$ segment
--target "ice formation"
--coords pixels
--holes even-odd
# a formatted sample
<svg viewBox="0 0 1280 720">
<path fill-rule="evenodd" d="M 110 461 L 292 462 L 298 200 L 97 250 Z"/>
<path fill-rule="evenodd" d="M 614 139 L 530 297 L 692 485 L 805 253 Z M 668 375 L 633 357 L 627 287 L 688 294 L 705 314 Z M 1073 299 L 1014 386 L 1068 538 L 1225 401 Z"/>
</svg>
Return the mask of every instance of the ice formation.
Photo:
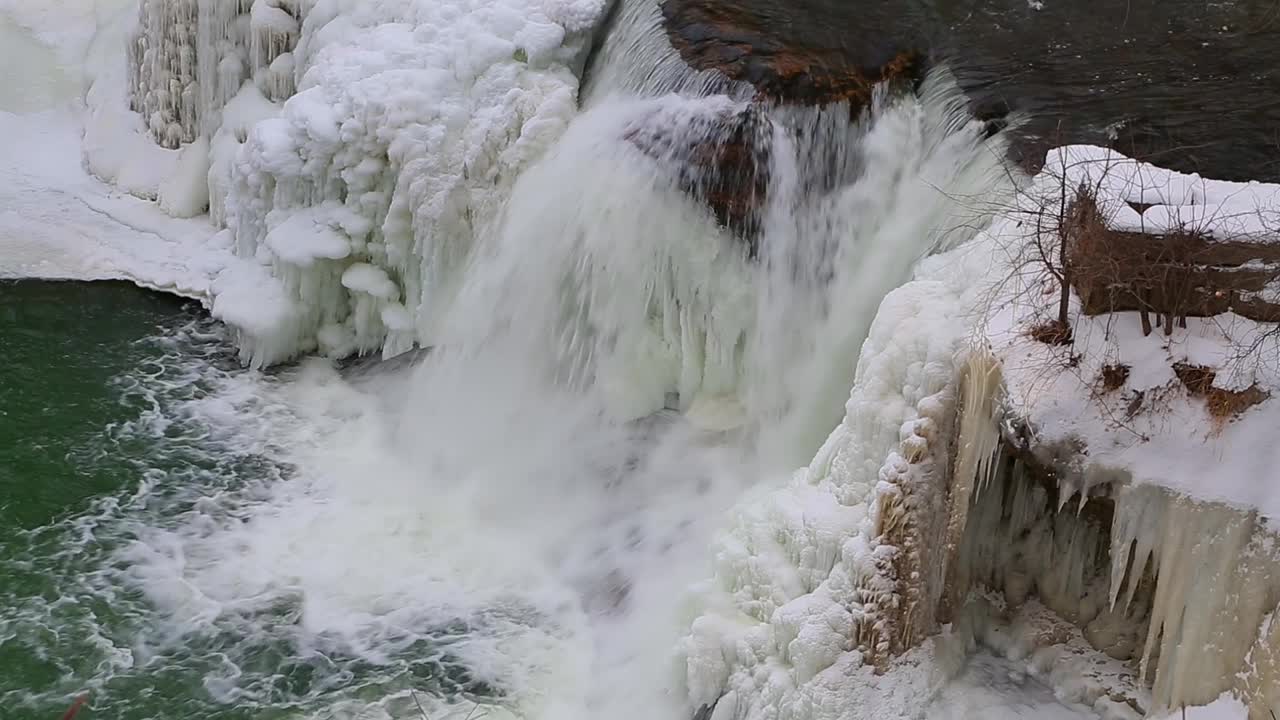
<svg viewBox="0 0 1280 720">
<path fill-rule="evenodd" d="M 946 647 L 919 643 L 940 624 L 971 617 L 975 593 L 995 592 L 1005 613 L 1039 607 L 1054 622 L 1018 631 L 1026 639 L 1011 644 L 1005 631 L 961 630 L 1037 669 L 1064 694 L 1110 719 L 1202 705 L 1265 719 L 1274 708 L 1277 682 L 1270 617 L 1278 602 L 1275 537 L 1267 522 L 1273 496 L 1259 480 L 1273 473 L 1267 404 L 1206 438 L 1184 436 L 1207 426 L 1202 410 L 1173 408 L 1188 418 L 1143 427 L 1155 447 L 1119 455 L 1101 440 L 1122 431 L 1090 411 L 1062 420 L 1097 399 L 1086 386 L 1101 361 L 1091 348 L 1127 319 L 1104 319 L 1083 335 L 1082 372 L 1045 372 L 1044 350 L 1024 351 L 1031 341 L 1010 338 L 1008 317 L 1029 295 L 1004 266 L 936 265 L 929 261 L 916 279 L 886 297 L 862 354 L 846 418 L 809 467 L 785 490 L 755 498 L 736 513 L 732 529 L 717 545 L 716 579 L 702 590 L 702 610 L 685 645 L 692 704 L 730 703 L 724 717 L 852 717 L 914 714 L 919 708 L 888 699 L 903 686 L 890 682 L 888 691 L 857 680 L 855 669 L 867 662 L 900 674 L 904 648 L 919 647 L 945 658 Z M 1196 178 L 1196 211 L 1205 231 L 1239 237 L 1236 225 L 1245 216 L 1265 222 L 1272 187 L 1216 184 Z M 1007 259 L 1013 268 L 1034 225 L 1018 207 L 1042 208 L 1047 189 L 1056 188 L 1053 163 L 974 244 L 955 253 Z M 1167 192 L 1145 201 L 1186 202 L 1166 194 L 1178 178 L 1111 154 L 1079 147 L 1063 151 L 1076 181 L 1091 169 L 1129 193 L 1138 175 Z M 1139 373 L 1170 358 L 1164 352 L 1139 354 L 1131 328 L 1117 339 Z M 1224 337 L 1202 330 L 1183 352 L 1222 359 Z M 1223 224 L 1201 206 L 1211 201 L 1225 213 Z M 911 346 L 920 337 L 930 338 L 927 354 Z M 925 299 L 912 311 L 902 306 L 916 296 Z M 929 682 L 902 681 L 924 693 Z M 1237 459 L 1224 471 L 1221 453 Z"/>
<path fill-rule="evenodd" d="M 232 231 L 239 254 L 269 269 L 269 273 L 233 268 L 254 278 L 220 278 L 213 312 L 238 329 L 246 360 L 265 365 L 313 348 L 332 354 L 381 351 L 391 354 L 428 341 L 475 235 L 494 219 L 516 176 L 556 138 L 576 111 L 576 90 L 589 36 L 604 11 L 600 0 L 471 3 L 386 0 L 375 2 L 264 0 L 145 0 L 130 48 L 130 89 L 137 121 L 117 110 L 98 113 L 125 134 L 131 124 L 144 125 L 162 147 L 149 151 L 151 174 L 137 179 L 126 172 L 129 161 L 94 142 L 88 153 L 96 173 L 183 215 L 207 206 L 212 218 Z M 398 290 L 375 297 L 340 282 L 346 267 L 354 262 L 378 266 Z M 274 324 L 235 311 L 257 305 Z M 255 297 L 220 297 L 238 291 Z"/>
<path fill-rule="evenodd" d="M 736 511 L 730 531 L 717 543 L 716 578 L 701 591 L 702 609 L 685 644 L 690 698 L 695 705 L 713 706 L 731 697 L 734 708 L 723 717 L 842 718 L 909 716 L 922 709 L 931 688 L 928 681 L 880 682 L 874 671 L 892 668 L 885 677 L 917 677 L 895 665 L 895 657 L 936 629 L 934 611 L 942 592 L 943 546 L 955 402 L 962 373 L 958 364 L 970 340 L 964 300 L 980 290 L 985 261 L 982 245 L 971 245 L 938 258 L 911 282 L 890 293 L 882 303 L 861 354 L 845 418 L 806 470 L 798 472 L 787 488 L 758 497 Z"/>
<path fill-rule="evenodd" d="M 283 101 L 293 94 L 294 70 L 291 53 L 300 35 L 300 14 L 309 3 L 290 0 L 142 0 L 138 25 L 129 47 L 131 107 L 140 113 L 156 142 L 171 150 L 212 134 L 220 123 L 219 113 L 248 80 L 272 101 Z"/>
<path fill-rule="evenodd" d="M 1124 663 L 1139 679 L 1151 683 L 1150 704 L 1138 694 L 1130 695 L 1136 706 L 1156 710 L 1209 704 L 1226 691 L 1244 699 L 1262 718 L 1273 705 L 1277 677 L 1269 666 L 1259 666 L 1249 656 L 1267 653 L 1269 617 L 1280 598 L 1274 535 L 1261 527 L 1256 514 L 1172 494 L 1151 486 L 1119 486 L 1111 496 L 1067 497 L 1072 491 L 1018 458 L 1007 457 L 996 484 L 976 499 L 969 514 L 961 552 L 948 582 L 961 594 L 980 587 L 994 591 L 1011 607 L 1021 606 L 1034 596 L 1058 617 L 1079 628 L 1091 646 Z"/>
<path fill-rule="evenodd" d="M 1272 656 L 1269 618 L 1280 600 L 1280 578 L 1274 529 L 1275 497 L 1263 479 L 1274 476 L 1274 408 L 1267 400 L 1224 423 L 1216 420 L 1173 376 L 1179 362 L 1200 363 L 1226 371 L 1242 352 L 1257 353 L 1243 382 L 1269 390 L 1278 386 L 1268 347 L 1255 341 L 1263 326 L 1230 314 L 1213 318 L 1190 318 L 1167 339 L 1142 335 L 1135 312 L 1086 317 L 1072 297 L 1073 346 L 1065 348 L 1030 339 L 1025 329 L 1045 318 L 1057 296 L 1043 293 L 1041 274 L 1018 274 L 1016 259 L 995 297 L 986 330 L 1003 371 L 1003 418 L 997 421 L 1004 446 L 995 483 L 974 497 L 962 550 L 949 581 L 958 596 L 977 586 L 996 591 L 1015 607 L 1032 594 L 1061 617 L 1078 626 L 1094 647 L 1131 664 L 1139 677 L 1151 684 L 1150 711 L 1212 704 L 1226 691 L 1246 704 L 1250 717 L 1269 718 L 1280 678 L 1270 664 L 1255 659 Z M 1056 213 L 1057 204 L 1082 187 L 1095 193 L 1108 223 L 1115 228 L 1164 232 L 1192 227 L 1219 240 L 1251 241 L 1273 231 L 1278 189 L 1260 184 L 1222 183 L 1165 171 L 1097 148 L 1065 148 L 1051 153 L 1045 170 L 1021 197 L 1026 206 L 992 228 L 1005 257 L 1020 258 L 1037 231 L 1028 213 Z M 1129 396 L 1099 388 L 1100 372 L 1107 366 L 1124 365 Z"/>
</svg>

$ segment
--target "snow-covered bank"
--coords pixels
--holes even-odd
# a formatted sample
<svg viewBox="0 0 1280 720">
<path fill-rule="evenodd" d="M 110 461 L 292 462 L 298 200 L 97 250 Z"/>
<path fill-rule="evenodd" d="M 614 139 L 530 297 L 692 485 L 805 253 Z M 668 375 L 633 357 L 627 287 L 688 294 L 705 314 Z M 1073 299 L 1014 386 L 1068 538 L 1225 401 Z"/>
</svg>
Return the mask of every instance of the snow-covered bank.
<svg viewBox="0 0 1280 720">
<path fill-rule="evenodd" d="M 1024 263 L 1009 267 L 1007 279 L 993 300 L 987 333 L 1003 366 L 1013 410 L 1032 424 L 1037 444 L 1045 448 L 1074 446 L 1079 457 L 1072 480 L 1086 487 L 1124 472 L 1134 482 L 1158 485 L 1195 498 L 1219 501 L 1280 519 L 1280 494 L 1266 482 L 1280 466 L 1280 447 L 1271 440 L 1280 424 L 1280 401 L 1264 401 L 1234 416 L 1214 417 L 1205 400 L 1178 380 L 1179 367 L 1197 367 L 1214 372 L 1209 385 L 1235 391 L 1253 387 L 1268 395 L 1280 392 L 1280 344 L 1266 337 L 1276 326 L 1231 314 L 1187 318 L 1167 335 L 1157 332 L 1144 337 L 1138 312 L 1084 315 L 1074 292 L 1070 302 L 1073 343 L 1059 346 L 1033 340 L 1027 329 L 1056 315 L 1058 301 L 1043 263 L 1025 261 L 1034 233 L 1033 217 L 1043 214 L 1055 219 L 1064 174 L 1070 203 L 1077 187 L 1097 188 L 1098 205 L 1109 226 L 1119 230 L 1159 233 L 1182 229 L 1204 233 L 1220 241 L 1280 243 L 1280 186 L 1212 181 L 1135 162 L 1100 148 L 1068 147 L 1050 154 L 1045 168 L 1015 214 L 1029 222 L 1001 241 L 1004 249 Z M 1108 384 L 1102 377 L 1106 367 L 1124 376 Z M 1245 267 L 1265 271 L 1270 264 L 1255 259 Z"/>
<path fill-rule="evenodd" d="M 971 245 L 923 263 L 914 280 L 886 297 L 863 351 L 845 419 L 808 469 L 797 474 L 790 487 L 741 504 L 730 531 L 717 541 L 716 578 L 701 591 L 701 607 L 685 645 L 690 699 L 728 717 L 913 717 L 939 681 L 901 670 L 902 662 L 932 648 L 921 640 L 964 608 L 970 588 L 990 587 L 1016 605 L 1038 596 L 1079 628 L 1079 648 L 1094 646 L 1118 658 L 1078 699 L 1104 717 L 1135 717 L 1146 711 L 1212 703 L 1212 712 L 1267 717 L 1277 686 L 1269 618 L 1280 599 L 1280 558 L 1267 520 L 1277 509 L 1274 401 L 1265 400 L 1224 421 L 1212 419 L 1203 398 L 1176 384 L 1173 363 L 1189 363 L 1246 373 L 1230 387 L 1257 386 L 1265 399 L 1278 388 L 1268 354 L 1240 363 L 1241 347 L 1265 354 L 1268 344 L 1252 342 L 1270 326 L 1231 316 L 1189 320 L 1169 337 L 1141 335 L 1137 313 L 1084 317 L 1076 299 L 1071 308 L 1075 344 L 1051 345 L 1027 337 L 1031 327 L 1051 317 L 1058 295 L 1032 243 L 1058 213 L 1054 205 L 1086 179 L 1119 227 L 1169 232 L 1192 224 L 1210 238 L 1261 239 L 1280 198 L 1280 188 L 1182 177 L 1093 148 L 1067 148 L 1067 191 L 1052 164 Z M 1032 476 L 996 460 L 1006 410 L 1055 469 L 1053 490 L 1034 489 Z M 1131 366 L 1128 382 L 1161 403 L 1145 420 L 1126 415 L 1133 398 L 1108 398 L 1099 390 L 1102 365 L 1119 361 Z M 1126 676 L 1154 684 L 1152 697 L 1121 689 Z M 1108 496 L 1102 512 L 1085 508 L 1089 493 Z M 1079 688 L 1078 673 L 1063 671 L 1061 681 Z"/>
<path fill-rule="evenodd" d="M 123 279 L 148 287 L 211 302 L 211 280 L 226 267 L 238 264 L 230 246 L 213 241 L 214 229 L 204 219 L 177 220 L 150 202 L 125 194 L 94 177 L 84 168 L 85 92 L 96 77 L 126 70 L 121 49 L 133 4 L 124 0 L 87 0 L 46 4 L 16 2 L 0 5 L 0 26 L 6 51 L 20 54 L 24 64 L 4 64 L 25 82 L 4 85 L 0 102 L 0 238 L 0 278 Z M 109 141 L 129 145 L 130 135 L 121 135 Z"/>
<path fill-rule="evenodd" d="M 124 279 L 146 287 L 210 302 L 212 277 L 237 261 L 230 246 L 213 242 L 214 230 L 205 220 L 177 220 L 165 214 L 152 203 L 121 194 L 86 173 L 80 165 L 80 124 L 72 113 L 50 111 L 23 115 L 0 112 L 0 131 L 6 139 L 0 147 L 0 278 L 35 278 L 85 280 Z"/>
</svg>

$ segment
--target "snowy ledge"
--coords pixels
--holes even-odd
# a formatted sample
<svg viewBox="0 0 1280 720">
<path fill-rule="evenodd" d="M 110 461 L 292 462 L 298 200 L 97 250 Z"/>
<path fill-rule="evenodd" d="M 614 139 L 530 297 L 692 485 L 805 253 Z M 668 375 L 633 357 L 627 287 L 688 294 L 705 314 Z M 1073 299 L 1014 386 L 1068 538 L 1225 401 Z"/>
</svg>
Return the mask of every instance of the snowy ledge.
<svg viewBox="0 0 1280 720">
<path fill-rule="evenodd" d="M 990 466 L 979 468 L 966 537 L 960 542 L 959 585 L 995 588 L 1016 604 L 1030 592 L 1082 630 L 1093 646 L 1130 663 L 1152 689 L 1151 710 L 1204 705 L 1228 691 L 1246 703 L 1250 717 L 1266 717 L 1275 710 L 1277 637 L 1269 622 L 1280 595 L 1280 565 L 1276 550 L 1280 495 L 1273 486 L 1280 460 L 1274 432 L 1280 425 L 1280 314 L 1275 303 L 1280 272 L 1280 186 L 1220 182 L 1171 172 L 1094 147 L 1066 147 L 1051 152 L 1044 170 L 991 232 L 1005 261 L 989 294 L 984 331 L 998 383 L 991 389 L 999 449 Z"/>
<path fill-rule="evenodd" d="M 1053 152 L 1046 167 L 971 244 L 923 262 L 914 280 L 885 297 L 862 351 L 845 418 L 810 464 L 781 489 L 761 493 L 736 508 L 730 528 L 716 545 L 715 578 L 700 589 L 683 652 L 689 703 L 710 718 L 919 718 L 961 665 L 966 650 L 980 645 L 1009 658 L 1052 686 L 1061 698 L 1109 718 L 1186 717 L 1265 718 L 1280 705 L 1280 628 L 1269 621 L 1280 597 L 1275 531 L 1268 524 L 1280 504 L 1265 482 L 1276 475 L 1277 362 L 1229 362 L 1272 326 L 1232 314 L 1199 318 L 1184 310 L 1145 336 L 1138 310 L 1088 315 L 1075 292 L 1066 293 L 1069 334 L 1031 333 L 1056 318 L 1061 293 L 1051 270 L 1052 247 L 1040 252 L 1082 185 L 1089 188 L 1103 228 L 1120 234 L 1146 228 L 1153 235 L 1194 234 L 1204 242 L 1259 245 L 1280 187 L 1210 181 L 1161 170 L 1094 147 L 1067 147 Z M 1210 402 L 1247 389 L 1253 401 L 1214 412 Z M 1123 383 L 1103 367 L 1128 364 Z M 1130 414 L 1135 391 L 1145 399 Z"/>
<path fill-rule="evenodd" d="M 1099 148 L 1074 146 L 1055 150 L 1012 216 L 1018 219 L 999 242 L 1011 263 L 991 301 L 986 333 L 1003 370 L 1008 410 L 1019 419 L 1039 455 L 1082 490 L 1122 475 L 1133 483 L 1156 485 L 1188 496 L 1258 511 L 1270 521 L 1280 516 L 1280 495 L 1268 483 L 1280 465 L 1280 447 L 1273 440 L 1280 412 L 1280 328 L 1274 304 L 1280 283 L 1280 186 L 1215 181 L 1168 171 Z M 1058 278 L 1065 264 L 1071 292 L 1064 298 Z M 1069 327 L 1050 334 L 1065 308 Z M 1101 221 L 1104 230 L 1079 227 Z"/>
</svg>

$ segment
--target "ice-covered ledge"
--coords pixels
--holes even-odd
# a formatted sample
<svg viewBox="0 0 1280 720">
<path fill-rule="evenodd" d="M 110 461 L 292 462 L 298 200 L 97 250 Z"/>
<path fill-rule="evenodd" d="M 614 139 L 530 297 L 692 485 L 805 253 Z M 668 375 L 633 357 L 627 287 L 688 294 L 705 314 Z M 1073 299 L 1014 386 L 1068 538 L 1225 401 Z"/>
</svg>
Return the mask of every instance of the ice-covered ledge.
<svg viewBox="0 0 1280 720">
<path fill-rule="evenodd" d="M 234 248 L 238 259 L 213 274 L 207 295 L 213 314 L 235 329 L 244 358 L 254 365 L 271 364 L 310 350 L 336 356 L 379 352 L 389 356 L 430 340 L 435 321 L 452 295 L 454 270 L 464 261 L 478 226 L 495 218 L 516 176 L 557 139 L 577 110 L 578 81 L 592 32 L 604 16 L 605 0 L 496 0 L 479 4 L 454 0 L 399 0 L 371 3 L 342 0 L 139 0 L 126 63 L 109 63 L 89 91 L 85 160 L 91 173 L 125 191 L 157 202 L 170 215 L 193 216 L 205 211 L 222 232 L 212 243 Z"/>
<path fill-rule="evenodd" d="M 957 563 L 949 568 L 950 592 L 961 595 L 977 584 L 1000 592 L 1015 606 L 1031 594 L 1080 629 L 1093 646 L 1131 665 L 1151 687 L 1151 711 L 1209 704 L 1226 692 L 1248 705 L 1250 717 L 1272 717 L 1280 691 L 1273 658 L 1280 649 L 1269 622 L 1280 598 L 1280 547 L 1273 523 L 1280 510 L 1280 453 L 1274 440 L 1280 421 L 1280 349 L 1278 328 L 1268 309 L 1280 271 L 1280 188 L 1256 183 L 1227 183 L 1174 173 L 1094 147 L 1066 147 L 1054 152 L 1014 213 L 1019 225 L 1002 244 L 1012 261 L 991 294 L 984 335 L 1001 382 L 981 402 L 998 409 L 991 421 L 999 430 L 1001 450 L 975 492 Z M 1081 303 L 1080 289 L 1093 292 L 1092 302 Z"/>
<path fill-rule="evenodd" d="M 715 578 L 702 588 L 683 650 L 690 702 L 717 717 L 914 717 L 955 668 L 955 649 L 980 641 L 1026 664 L 1066 697 L 1110 718 L 1157 716 L 1165 709 L 1211 705 L 1227 717 L 1268 718 L 1280 699 L 1280 634 L 1269 621 L 1280 597 L 1277 539 L 1269 526 L 1280 498 L 1269 486 L 1280 464 L 1273 438 L 1280 401 L 1270 401 L 1280 363 L 1227 366 L 1230 344 L 1266 335 L 1266 324 L 1235 317 L 1186 318 L 1169 332 L 1143 335 L 1138 312 L 1086 316 L 1074 292 L 1067 292 L 1069 334 L 1035 331 L 1056 318 L 1061 287 L 1054 284 L 1051 238 L 1079 188 L 1089 188 L 1109 227 L 1127 232 L 1137 227 L 1163 235 L 1193 230 L 1215 241 L 1241 242 L 1265 230 L 1280 187 L 1215 182 L 1171 173 L 1095 148 L 1060 148 L 1010 208 L 969 246 L 923 262 L 915 280 L 887 296 L 863 349 L 845 418 L 816 457 L 787 487 L 744 503 L 718 547 Z M 1256 386 L 1255 402 L 1220 408 L 1218 387 L 1230 393 Z M 994 596 L 981 618 L 975 625 L 973 600 Z M 1128 373 L 1102 372 L 1110 364 L 1128 364 Z M 1134 413 L 1131 389 L 1145 398 Z"/>
</svg>

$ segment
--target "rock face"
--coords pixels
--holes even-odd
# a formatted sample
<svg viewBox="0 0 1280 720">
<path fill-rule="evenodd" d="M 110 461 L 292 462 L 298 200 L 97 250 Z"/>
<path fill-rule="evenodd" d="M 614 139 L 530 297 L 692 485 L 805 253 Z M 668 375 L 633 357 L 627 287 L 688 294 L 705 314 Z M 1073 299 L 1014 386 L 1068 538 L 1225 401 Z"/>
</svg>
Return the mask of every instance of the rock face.
<svg viewBox="0 0 1280 720">
<path fill-rule="evenodd" d="M 822 6 L 815 0 L 800 2 L 801 7 L 719 0 L 667 0 L 661 5 L 664 28 L 672 45 L 693 69 L 716 72 L 755 88 L 754 102 L 747 111 L 721 116 L 720 125 L 696 136 L 656 123 L 628 132 L 626 139 L 651 157 L 676 161 L 679 186 L 709 207 L 719 222 L 745 243 L 749 256 L 758 254 L 759 212 L 768 196 L 771 122 L 764 111 L 765 105 L 821 106 L 847 102 L 852 121 L 871 100 L 876 85 L 887 82 L 913 88 L 922 79 L 926 68 L 924 54 L 881 41 L 849 40 L 850 11 L 845 6 Z"/>
<path fill-rule="evenodd" d="M 858 17 L 839 7 L 798 7 L 758 7 L 719 0 L 667 0 L 662 5 L 664 26 L 671 42 L 685 61 L 698 70 L 712 70 L 755 87 L 759 98 L 785 104 L 817 105 L 848 101 L 855 113 L 870 100 L 874 87 L 880 83 L 901 81 L 914 85 L 922 79 L 926 66 L 924 55 L 914 49 L 897 47 L 881 40 L 853 46 L 848 39 Z M 799 20 L 812 27 L 800 27 Z"/>
<path fill-rule="evenodd" d="M 673 164 L 677 169 L 677 182 L 680 188 L 707 205 L 720 223 L 745 242 L 748 255 L 753 257 L 758 253 L 759 213 L 767 197 L 770 148 L 768 139 L 771 123 L 756 107 L 723 116 L 709 126 L 690 131 L 689 127 L 674 127 L 655 118 L 635 126 L 624 135 L 625 139 L 650 157 Z"/>
<path fill-rule="evenodd" d="M 1142 312 L 1145 331 L 1150 332 L 1150 313 L 1162 320 L 1166 333 L 1171 332 L 1174 320 L 1189 317 L 1209 317 L 1229 311 L 1258 322 L 1280 322 L 1280 237 L 1223 240 L 1189 230 L 1160 234 L 1123 231 L 1107 227 L 1093 198 L 1082 197 L 1073 203 L 1068 221 L 1068 261 L 1072 275 L 1072 283 L 1087 315 L 1126 311 Z"/>
</svg>

